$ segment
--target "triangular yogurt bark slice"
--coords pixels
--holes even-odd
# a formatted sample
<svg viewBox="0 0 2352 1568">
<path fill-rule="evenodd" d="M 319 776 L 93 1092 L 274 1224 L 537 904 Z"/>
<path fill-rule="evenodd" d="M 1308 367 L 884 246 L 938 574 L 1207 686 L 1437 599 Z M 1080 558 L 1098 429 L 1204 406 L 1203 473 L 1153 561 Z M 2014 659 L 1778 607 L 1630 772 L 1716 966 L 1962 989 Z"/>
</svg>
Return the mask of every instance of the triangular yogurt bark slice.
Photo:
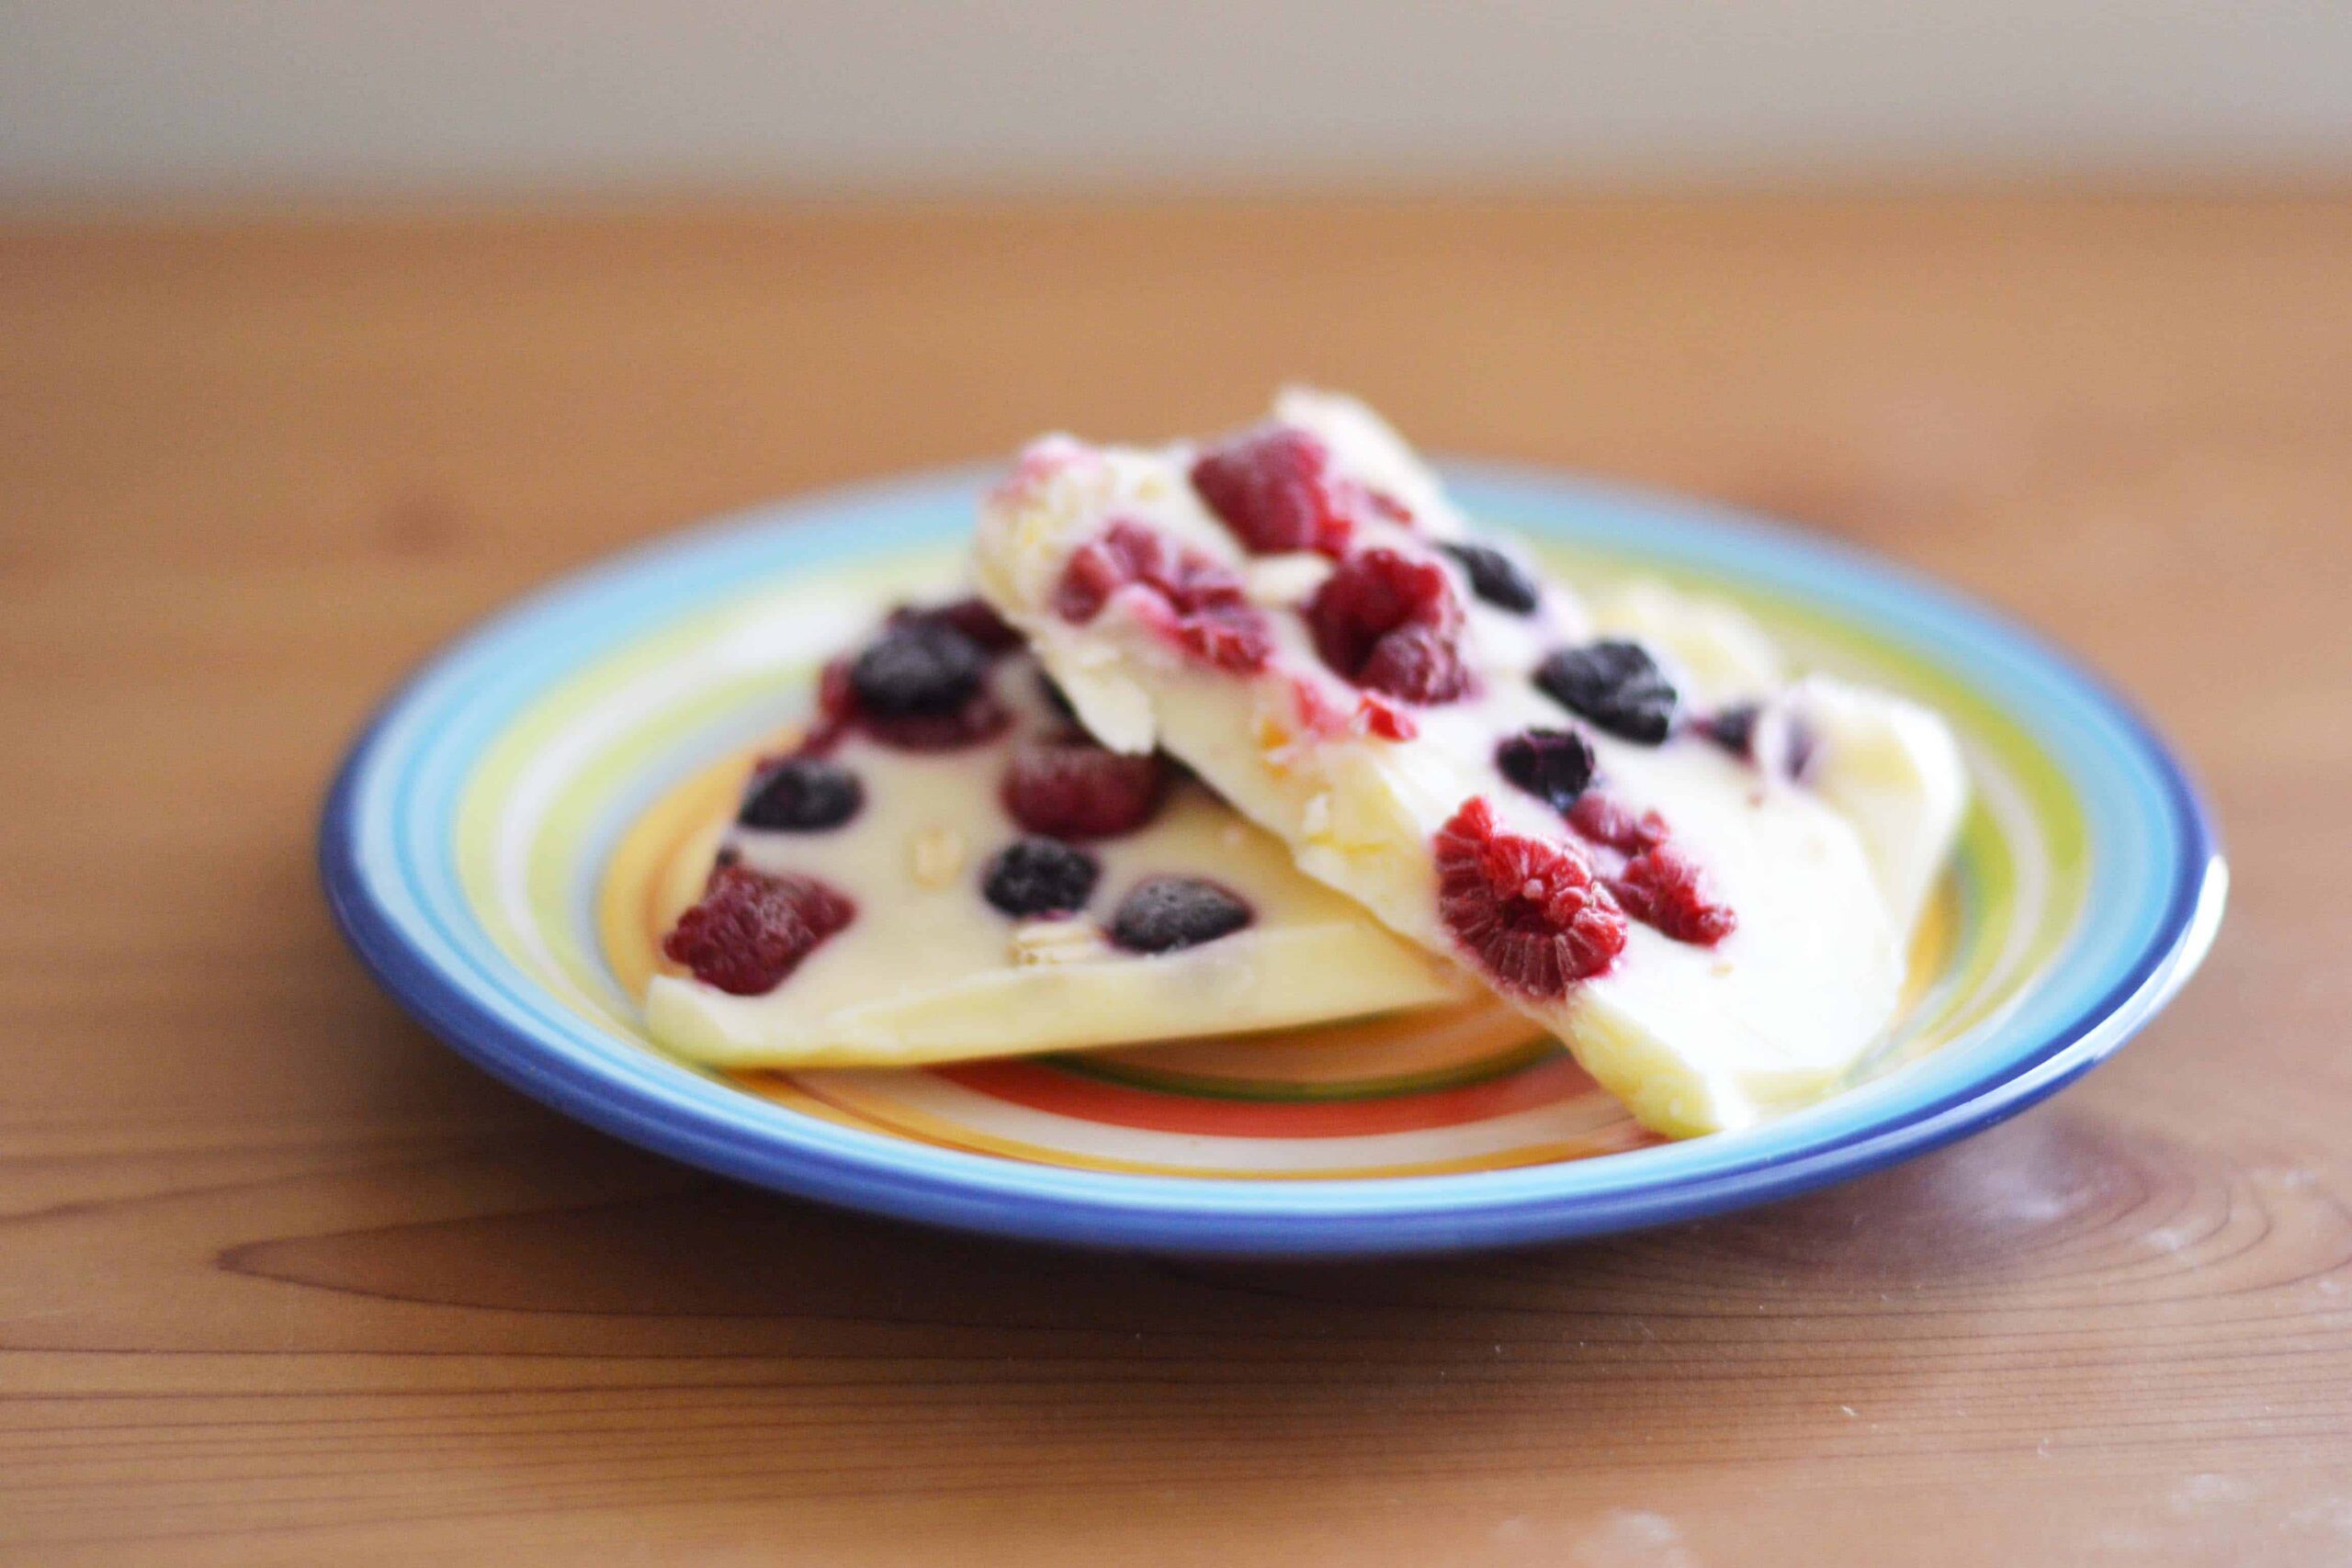
<svg viewBox="0 0 2352 1568">
<path fill-rule="evenodd" d="M 825 671 L 815 724 L 794 749 L 755 764 L 701 897 L 665 941 L 672 969 L 650 983 L 645 1010 L 655 1039 L 680 1055 L 715 1066 L 885 1066 L 1282 1028 L 1476 998 L 1459 972 L 1399 941 L 1351 902 L 1296 872 L 1284 848 L 1159 755 L 1114 756 L 1084 736 L 1007 628 L 977 600 L 897 615 Z"/>
<path fill-rule="evenodd" d="M 1267 423 L 1208 448 L 1102 448 L 1055 436 L 1034 445 L 984 506 L 976 560 L 981 592 L 1024 636 L 1096 738 L 1121 752 L 1164 749 L 1292 850 L 1297 864 L 1427 949 L 1456 960 L 1556 1035 L 1648 1127 L 1676 1136 L 1734 1128 L 1828 1092 L 1892 1021 L 1910 928 L 1928 875 L 1947 852 L 1964 785 L 1939 720 L 1894 699 L 1862 693 L 1802 757 L 1800 708 L 1769 641 L 1742 617 L 1650 587 L 1592 608 L 1470 526 L 1412 453 L 1365 407 L 1342 398 L 1292 391 Z M 1823 787 L 1850 748 L 1868 752 L 1891 722 L 1934 780 L 1933 800 L 1905 816 L 1892 784 L 1878 792 L 1876 837 L 1840 809 L 1860 797 Z"/>
</svg>

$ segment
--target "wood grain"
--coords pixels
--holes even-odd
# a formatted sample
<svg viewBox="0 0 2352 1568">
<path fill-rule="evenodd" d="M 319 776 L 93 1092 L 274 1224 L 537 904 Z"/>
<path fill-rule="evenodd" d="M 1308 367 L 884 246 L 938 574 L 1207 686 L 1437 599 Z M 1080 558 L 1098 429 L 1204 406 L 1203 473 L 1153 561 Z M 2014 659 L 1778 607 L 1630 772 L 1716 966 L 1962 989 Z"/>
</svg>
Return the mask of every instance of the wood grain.
<svg viewBox="0 0 2352 1568">
<path fill-rule="evenodd" d="M 2352 1561 L 2351 919 L 2352 666 L 2352 202 L 1994 197 L 638 211 L 0 230 L 0 1557 L 26 1562 L 730 1562 L 2319 1563 Z M 371 700 L 438 639 L 546 575 L 696 516 L 808 486 L 996 452 L 1040 426 L 1145 434 L 1232 421 L 1292 375 L 1361 389 L 1432 446 L 1585 468 L 1781 512 L 1958 581 L 2075 643 L 2146 702 L 2212 785 L 2238 872 L 2232 918 L 2205 975 L 2132 1050 L 2057 1101 L 1943 1155 L 1770 1211 L 1597 1246 L 1377 1267 L 1183 1265 L 1041 1251 L 866 1223 L 714 1182 L 566 1124 L 458 1064 L 379 996 L 334 941 L 312 886 L 308 839 L 326 773 Z"/>
</svg>

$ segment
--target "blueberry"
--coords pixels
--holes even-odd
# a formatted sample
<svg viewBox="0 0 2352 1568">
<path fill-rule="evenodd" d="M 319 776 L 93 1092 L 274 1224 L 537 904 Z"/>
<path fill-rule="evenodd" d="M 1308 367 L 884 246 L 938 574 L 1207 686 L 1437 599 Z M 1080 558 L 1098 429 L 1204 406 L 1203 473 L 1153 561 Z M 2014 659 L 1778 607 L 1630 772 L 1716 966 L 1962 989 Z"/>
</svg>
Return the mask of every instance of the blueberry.
<svg viewBox="0 0 2352 1568">
<path fill-rule="evenodd" d="M 1439 547 L 1464 568 L 1475 593 L 1480 600 L 1514 614 L 1532 614 L 1538 606 L 1540 592 L 1536 582 L 1522 567 L 1498 549 L 1479 544 L 1446 543 Z"/>
<path fill-rule="evenodd" d="M 941 716 L 956 713 L 981 690 L 987 660 L 983 651 L 967 635 L 937 621 L 908 620 L 892 626 L 857 656 L 850 668 L 849 682 L 861 709 L 879 717 Z"/>
<path fill-rule="evenodd" d="M 838 764 L 812 758 L 790 758 L 754 778 L 739 812 L 738 822 L 745 828 L 797 832 L 820 831 L 839 827 L 854 817 L 863 805 L 864 789 L 856 774 Z"/>
<path fill-rule="evenodd" d="M 1634 642 L 1608 638 L 1580 648 L 1562 649 L 1547 656 L 1535 671 L 1534 683 L 1550 697 L 1608 732 L 1644 745 L 1663 743 L 1672 728 L 1678 694 L 1645 650 Z"/>
<path fill-rule="evenodd" d="M 1565 813 L 1590 784 L 1596 758 L 1589 742 L 1575 731 L 1532 728 L 1504 740 L 1497 750 L 1496 764 L 1509 782 Z"/>
<path fill-rule="evenodd" d="M 1160 953 L 1204 943 L 1242 929 L 1252 919 L 1250 907 L 1228 890 L 1205 880 L 1173 876 L 1153 878 L 1136 886 L 1118 906 L 1109 928 L 1112 940 L 1119 946 L 1140 953 Z"/>
<path fill-rule="evenodd" d="M 1752 758 L 1757 723 L 1760 716 L 1760 705 L 1754 702 L 1744 702 L 1724 707 L 1715 712 L 1705 723 L 1704 733 L 1719 746 L 1736 756 Z"/>
<path fill-rule="evenodd" d="M 983 878 L 982 892 L 991 906 L 1012 917 L 1073 913 L 1088 903 L 1099 877 L 1100 868 L 1091 854 L 1048 838 L 1023 838 L 1007 846 L 991 860 Z"/>
</svg>

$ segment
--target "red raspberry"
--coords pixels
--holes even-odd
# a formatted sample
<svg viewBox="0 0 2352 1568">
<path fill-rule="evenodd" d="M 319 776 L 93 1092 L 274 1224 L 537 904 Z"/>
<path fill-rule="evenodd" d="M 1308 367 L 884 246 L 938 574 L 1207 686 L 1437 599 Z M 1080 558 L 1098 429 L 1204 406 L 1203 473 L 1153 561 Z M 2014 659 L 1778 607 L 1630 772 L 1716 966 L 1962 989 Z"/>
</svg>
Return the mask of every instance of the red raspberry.
<svg viewBox="0 0 2352 1568">
<path fill-rule="evenodd" d="M 1167 635 L 1193 656 L 1220 670 L 1246 673 L 1262 669 L 1272 651 L 1272 631 L 1261 615 L 1248 604 L 1238 579 L 1221 565 L 1193 551 L 1171 551 L 1162 536 L 1139 525 L 1123 520 L 1071 554 L 1054 593 L 1054 609 L 1067 620 L 1082 625 L 1091 620 L 1116 592 L 1134 584 L 1148 589 L 1151 614 Z"/>
<path fill-rule="evenodd" d="M 1117 754 L 1084 739 L 1028 742 L 1014 748 L 1002 784 L 1002 800 L 1009 813 L 1028 831 L 1061 840 L 1096 839 L 1126 833 L 1145 825 L 1158 811 L 1168 783 L 1168 768 L 1158 753 L 1136 756 Z"/>
<path fill-rule="evenodd" d="M 1248 432 L 1204 453 L 1191 468 L 1191 481 L 1204 502 L 1252 553 L 1262 554 L 1314 549 L 1336 557 L 1345 552 L 1351 531 L 1353 491 L 1331 473 L 1329 448 L 1313 434 L 1295 427 L 1278 426 Z"/>
<path fill-rule="evenodd" d="M 1319 653 L 1329 668 L 1355 683 L 1410 702 L 1428 705 L 1448 703 L 1469 694 L 1475 683 L 1458 649 L 1463 615 L 1444 570 L 1432 561 L 1414 559 L 1391 549 L 1375 547 L 1348 557 L 1322 583 L 1305 611 Z"/>
<path fill-rule="evenodd" d="M 1636 817 L 1630 809 L 1611 798 L 1594 791 L 1578 797 L 1567 813 L 1568 822 L 1585 838 L 1631 857 L 1664 843 L 1669 835 L 1666 822 L 1655 810 Z"/>
<path fill-rule="evenodd" d="M 1504 987 L 1538 998 L 1560 998 L 1573 984 L 1605 972 L 1625 943 L 1625 917 L 1580 857 L 1565 847 L 1502 830 L 1486 799 L 1473 796 L 1438 833 L 1433 840 L 1441 916 L 1458 942 Z"/>
<path fill-rule="evenodd" d="M 771 992 L 825 939 L 851 923 L 856 908 L 850 898 L 820 880 L 792 874 L 763 874 L 733 863 L 716 868 L 699 902 L 685 912 L 662 943 L 666 956 L 688 966 L 699 980 L 732 994 L 750 996 Z"/>
<path fill-rule="evenodd" d="M 1737 928 L 1735 911 L 1708 898 L 1702 886 L 1702 874 L 1696 863 L 1670 845 L 1657 844 L 1634 856 L 1620 875 L 1606 883 L 1627 913 L 1675 941 L 1703 946 L 1713 946 Z"/>
</svg>

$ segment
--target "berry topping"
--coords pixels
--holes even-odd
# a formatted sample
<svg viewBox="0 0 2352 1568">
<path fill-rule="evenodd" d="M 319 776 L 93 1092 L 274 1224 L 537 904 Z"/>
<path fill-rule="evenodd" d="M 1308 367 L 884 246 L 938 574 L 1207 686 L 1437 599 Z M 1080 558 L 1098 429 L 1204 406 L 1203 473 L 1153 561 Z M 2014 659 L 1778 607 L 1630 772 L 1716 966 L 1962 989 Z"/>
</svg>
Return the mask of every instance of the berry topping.
<svg viewBox="0 0 2352 1568">
<path fill-rule="evenodd" d="M 1633 642 L 1608 638 L 1579 648 L 1558 649 L 1545 658 L 1535 671 L 1534 683 L 1549 696 L 1609 732 L 1643 745 L 1663 743 L 1671 728 L 1677 703 L 1676 691 L 1644 649 Z"/>
<path fill-rule="evenodd" d="M 1532 614 L 1539 605 L 1540 591 L 1534 580 L 1522 567 L 1500 551 L 1481 544 L 1444 543 L 1439 547 L 1464 567 L 1477 599 L 1516 615 Z"/>
<path fill-rule="evenodd" d="M 1329 449 L 1314 434 L 1295 427 L 1277 426 L 1243 434 L 1201 455 L 1191 469 L 1192 483 L 1206 505 L 1253 554 L 1317 550 L 1336 557 L 1345 550 L 1352 528 L 1348 489 L 1331 474 Z"/>
<path fill-rule="evenodd" d="M 1495 762 L 1506 780 L 1564 813 L 1576 804 L 1591 781 L 1595 761 L 1592 747 L 1577 732 L 1537 728 L 1505 739 L 1498 748 Z"/>
<path fill-rule="evenodd" d="M 1091 897 L 1100 874 L 1099 863 L 1086 852 L 1048 838 L 1023 838 L 1010 844 L 989 862 L 981 887 L 988 902 L 1007 915 L 1020 918 L 1072 913 L 1083 908 Z"/>
<path fill-rule="evenodd" d="M 662 943 L 665 955 L 689 967 L 698 980 L 731 994 L 752 996 L 772 991 L 826 938 L 848 925 L 856 914 L 854 903 L 839 891 L 814 878 L 791 874 L 767 874 L 735 863 L 716 868 L 699 902 L 685 912 Z"/>
<path fill-rule="evenodd" d="M 1736 756 L 1753 758 L 1757 725 L 1761 712 L 1759 705 L 1752 701 L 1727 706 L 1717 711 L 1705 721 L 1702 729 L 1708 739 Z"/>
<path fill-rule="evenodd" d="M 1580 856 L 1567 848 L 1501 829 L 1487 801 L 1473 796 L 1434 837 L 1440 914 L 1455 939 L 1503 987 L 1532 998 L 1555 998 L 1564 996 L 1571 985 L 1604 972 L 1625 944 L 1625 917 Z"/>
<path fill-rule="evenodd" d="M 848 821 L 862 807 L 865 791 L 857 775 L 841 765 L 808 756 L 789 757 L 755 775 L 740 809 L 738 822 L 745 828 L 797 832 L 818 831 L 836 828 Z"/>
<path fill-rule="evenodd" d="M 1430 705 L 1452 702 L 1468 694 L 1475 683 L 1458 649 L 1462 613 L 1444 570 L 1431 561 L 1413 559 L 1394 550 L 1375 547 L 1350 556 L 1323 581 L 1305 611 L 1319 654 L 1330 668 L 1354 683 L 1412 703 Z"/>
<path fill-rule="evenodd" d="M 1029 831 L 1060 839 L 1094 839 L 1126 833 L 1143 826 L 1156 813 L 1165 792 L 1169 770 L 1158 754 L 1133 756 L 1112 752 L 1084 739 L 1027 742 L 1014 747 L 1002 784 L 1002 802 L 1014 819 Z"/>
<path fill-rule="evenodd" d="M 1109 935 L 1118 946 L 1143 953 L 1160 953 L 1205 943 L 1246 927 L 1252 918 L 1249 906 L 1227 889 L 1210 881 L 1183 877 L 1157 877 L 1140 884 L 1121 901 L 1111 921 Z"/>
<path fill-rule="evenodd" d="M 1664 819 L 1654 810 L 1636 815 L 1617 801 L 1600 794 L 1587 794 L 1577 800 L 1567 814 L 1570 825 L 1589 840 L 1630 856 L 1665 842 L 1669 833 Z"/>
<path fill-rule="evenodd" d="M 1250 673 L 1262 668 L 1272 650 L 1272 635 L 1263 616 L 1247 603 L 1240 580 L 1222 565 L 1190 550 L 1171 551 L 1163 537 L 1135 523 L 1117 522 L 1070 556 L 1054 594 L 1055 610 L 1068 621 L 1082 625 L 1091 620 L 1114 594 L 1134 584 L 1149 591 L 1148 617 L 1191 655 L 1218 669 Z"/>
<path fill-rule="evenodd" d="M 1006 652 L 1020 645 L 1020 635 L 989 604 L 978 597 L 968 596 L 944 604 L 922 608 L 904 607 L 893 612 L 889 621 L 895 626 L 922 625 L 944 626 L 962 634 L 985 653 L 992 655 Z"/>
<path fill-rule="evenodd" d="M 1735 911 L 1706 897 L 1697 863 L 1668 844 L 1657 844 L 1634 856 L 1607 885 L 1627 913 L 1675 941 L 1703 946 L 1713 946 L 1737 927 Z"/>
<path fill-rule="evenodd" d="M 849 669 L 850 688 L 861 712 L 874 718 L 939 717 L 954 714 L 981 692 L 986 657 L 974 639 L 950 626 L 935 621 L 907 619 L 893 625 L 854 659 Z"/>
</svg>

